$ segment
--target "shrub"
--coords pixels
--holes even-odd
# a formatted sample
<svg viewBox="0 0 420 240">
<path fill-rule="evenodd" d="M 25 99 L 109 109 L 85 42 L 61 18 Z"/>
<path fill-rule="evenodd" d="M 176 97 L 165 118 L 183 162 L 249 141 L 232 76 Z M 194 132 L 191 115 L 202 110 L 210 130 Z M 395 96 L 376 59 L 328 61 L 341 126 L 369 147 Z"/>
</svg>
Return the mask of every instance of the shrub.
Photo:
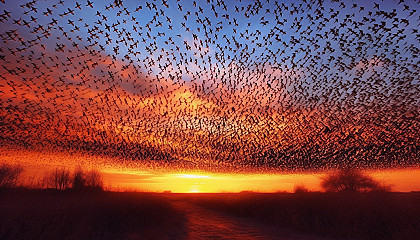
<svg viewBox="0 0 420 240">
<path fill-rule="evenodd" d="M 22 167 L 18 165 L 15 166 L 7 164 L 2 164 L 0 167 L 0 189 L 7 188 L 11 188 L 16 187 L 18 181 L 20 176 L 23 171 Z"/>
<path fill-rule="evenodd" d="M 294 191 L 292 192 L 297 193 L 305 193 L 310 191 L 303 185 L 297 185 L 294 187 Z"/>
<path fill-rule="evenodd" d="M 341 170 L 335 173 L 328 176 L 322 180 L 321 185 L 325 191 L 330 192 L 361 192 L 381 190 L 382 191 L 386 190 L 390 188 L 389 186 L 382 186 L 375 180 L 370 177 L 363 174 L 359 171 L 351 169 Z"/>
</svg>

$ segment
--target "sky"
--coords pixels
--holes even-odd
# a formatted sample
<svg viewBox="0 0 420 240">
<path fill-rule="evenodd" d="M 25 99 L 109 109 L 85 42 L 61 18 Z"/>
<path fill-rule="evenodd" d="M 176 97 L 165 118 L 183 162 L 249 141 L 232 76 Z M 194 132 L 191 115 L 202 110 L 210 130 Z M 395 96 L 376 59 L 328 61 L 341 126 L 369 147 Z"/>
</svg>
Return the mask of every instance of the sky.
<svg viewBox="0 0 420 240">
<path fill-rule="evenodd" d="M 161 166 L 155 165 L 129 164 L 120 164 L 110 157 L 102 157 L 95 155 L 88 155 L 75 152 L 71 153 L 62 153 L 43 151 L 37 151 L 21 149 L 17 151 L 13 148 L 1 150 L 0 154 L 1 160 L 11 164 L 18 164 L 25 167 L 21 183 L 31 186 L 42 186 L 44 176 L 57 168 L 73 171 L 81 166 L 85 169 L 101 169 L 105 190 L 118 191 L 135 191 L 158 192 L 187 193 L 241 192 L 245 191 L 260 192 L 293 192 L 296 186 L 302 186 L 311 191 L 323 191 L 321 181 L 334 171 L 279 171 L 241 172 L 211 172 L 199 170 L 186 170 L 178 169 L 162 170 Z M 392 191 L 401 192 L 420 191 L 419 177 L 420 173 L 420 167 L 402 167 L 390 169 L 375 169 L 365 170 L 364 173 L 370 176 L 382 185 L 391 187 Z"/>
<path fill-rule="evenodd" d="M 9 1 L 0 2 L 0 143 L 5 157 L 8 150 L 21 151 L 47 152 L 52 156 L 78 154 L 106 159 L 111 166 L 176 171 L 199 171 L 218 173 L 318 171 L 351 167 L 370 170 L 419 167 L 419 38 L 419 3 L 415 1 L 322 1 L 315 3 L 292 1 L 81 1 Z M 67 165 L 68 157 L 57 165 Z M 101 165 L 94 160 L 90 165 Z"/>
</svg>

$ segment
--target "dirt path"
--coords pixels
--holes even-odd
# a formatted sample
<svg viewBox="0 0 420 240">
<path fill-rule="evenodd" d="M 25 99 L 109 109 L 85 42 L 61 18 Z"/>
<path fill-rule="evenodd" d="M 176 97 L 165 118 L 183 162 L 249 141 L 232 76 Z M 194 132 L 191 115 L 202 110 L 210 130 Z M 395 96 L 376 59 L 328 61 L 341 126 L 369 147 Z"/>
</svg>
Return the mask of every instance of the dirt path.
<svg viewBox="0 0 420 240">
<path fill-rule="evenodd" d="M 207 239 L 249 240 L 253 239 L 257 240 L 261 239 L 262 240 L 274 239 L 279 240 L 320 240 L 321 238 L 300 234 L 296 234 L 285 231 L 282 231 L 247 219 L 239 218 L 206 209 L 183 200 L 173 200 L 172 202 L 175 207 L 185 213 L 186 217 L 188 221 L 187 226 L 187 235 L 186 239 L 196 240 Z"/>
</svg>

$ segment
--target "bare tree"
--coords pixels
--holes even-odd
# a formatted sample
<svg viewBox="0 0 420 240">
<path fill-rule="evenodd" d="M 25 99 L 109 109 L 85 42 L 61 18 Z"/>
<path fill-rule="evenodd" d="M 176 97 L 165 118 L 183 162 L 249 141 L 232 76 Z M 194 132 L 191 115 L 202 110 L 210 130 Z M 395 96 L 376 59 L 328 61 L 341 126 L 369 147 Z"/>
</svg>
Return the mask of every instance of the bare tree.
<svg viewBox="0 0 420 240">
<path fill-rule="evenodd" d="M 103 188 L 103 179 L 101 174 L 98 170 L 94 169 L 92 169 L 86 173 L 86 186 L 90 188 L 101 189 Z"/>
<path fill-rule="evenodd" d="M 0 167 L 0 189 L 5 188 L 11 188 L 16 187 L 18 181 L 20 176 L 23 171 L 22 167 L 18 165 L 14 166 L 9 164 L 2 164 Z"/>
<path fill-rule="evenodd" d="M 45 179 L 45 184 L 49 187 L 54 188 L 60 190 L 64 190 L 70 187 L 70 171 L 67 169 L 61 168 L 57 168 L 52 171 L 46 174 Z"/>
<path fill-rule="evenodd" d="M 368 191 L 385 190 L 390 188 L 379 185 L 381 184 L 368 176 L 363 174 L 359 171 L 351 169 L 341 170 L 324 178 L 321 183 L 322 187 L 328 192 L 361 192 Z"/>
</svg>

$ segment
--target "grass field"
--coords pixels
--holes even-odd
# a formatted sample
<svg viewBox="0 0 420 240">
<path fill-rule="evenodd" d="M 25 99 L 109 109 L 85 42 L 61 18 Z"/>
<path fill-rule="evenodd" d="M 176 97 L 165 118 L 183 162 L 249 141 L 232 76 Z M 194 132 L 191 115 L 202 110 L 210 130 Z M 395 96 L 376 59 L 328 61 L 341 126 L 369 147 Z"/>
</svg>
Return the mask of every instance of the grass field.
<svg viewBox="0 0 420 240">
<path fill-rule="evenodd" d="M 297 194 L 281 193 L 267 194 L 251 193 L 229 194 L 197 194 L 190 197 L 194 203 L 204 207 L 242 217 L 250 218 L 268 224 L 298 232 L 315 234 L 320 236 L 331 237 L 339 239 L 353 238 L 358 239 L 393 239 L 397 240 L 408 239 L 420 239 L 420 193 L 405 193 L 377 192 L 375 193 L 301 193 Z"/>
<path fill-rule="evenodd" d="M 49 190 L 10 189 L 0 191 L 0 239 L 10 240 L 31 239 L 171 239 L 184 239 L 193 233 L 188 227 L 188 219 L 183 211 L 173 206 L 174 201 L 187 201 L 205 208 L 225 213 L 227 217 L 234 216 L 247 218 L 295 233 L 306 233 L 323 237 L 331 237 L 337 239 L 370 239 L 415 240 L 420 236 L 420 192 L 404 193 L 383 192 L 361 193 L 318 193 L 314 192 L 294 193 L 240 193 L 188 194 L 120 192 L 84 192 Z"/>
<path fill-rule="evenodd" d="M 68 191 L 14 189 L 0 192 L 0 239 L 4 240 L 35 239 L 121 239 L 178 239 L 183 237 L 185 220 L 183 214 L 174 209 L 167 199 L 153 193 L 105 192 L 88 192 L 80 193 Z"/>
</svg>

